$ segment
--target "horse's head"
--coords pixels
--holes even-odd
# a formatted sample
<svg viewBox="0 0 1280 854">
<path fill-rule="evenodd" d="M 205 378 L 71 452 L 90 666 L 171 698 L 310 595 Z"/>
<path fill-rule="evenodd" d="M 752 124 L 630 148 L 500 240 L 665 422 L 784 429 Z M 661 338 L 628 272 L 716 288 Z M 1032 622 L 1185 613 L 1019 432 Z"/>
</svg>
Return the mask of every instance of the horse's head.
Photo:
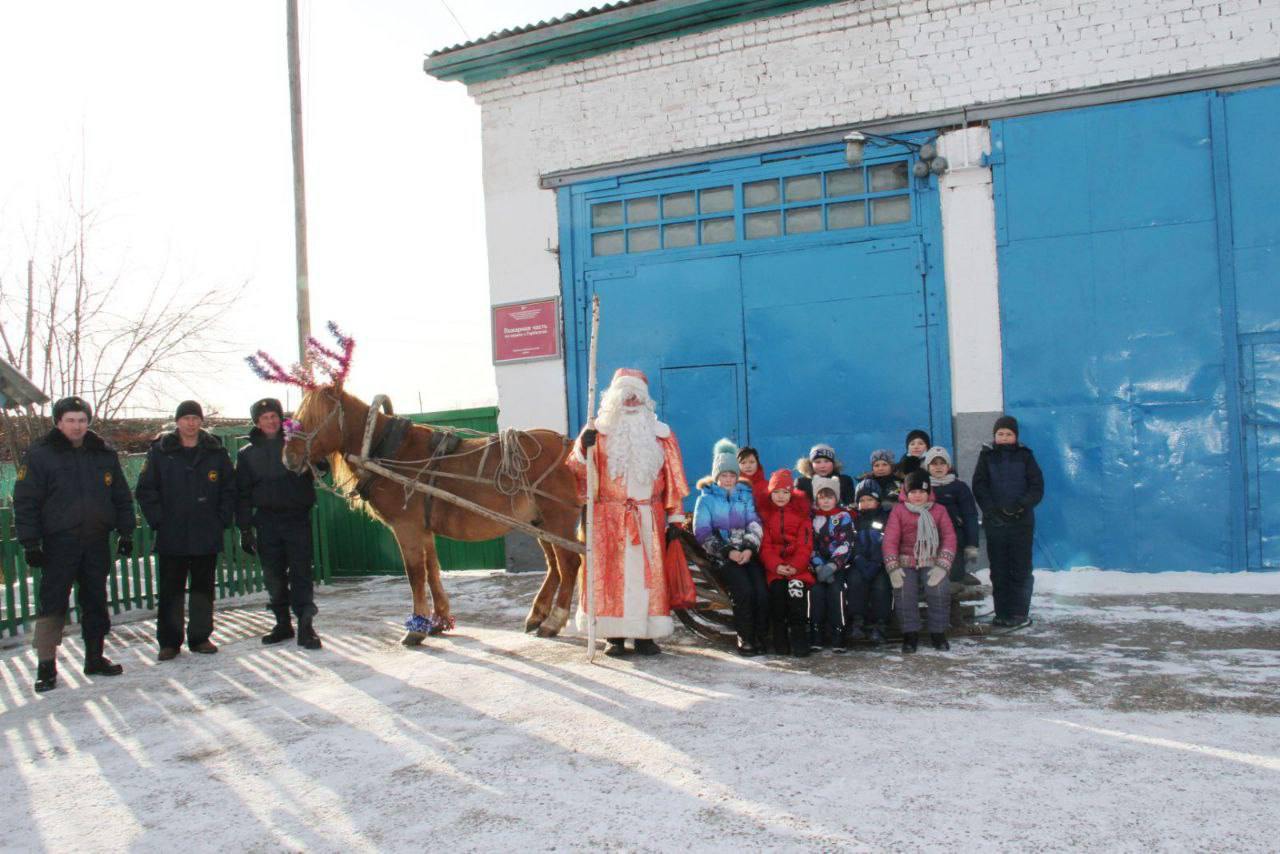
<svg viewBox="0 0 1280 854">
<path fill-rule="evenodd" d="M 283 464 L 290 470 L 299 473 L 307 471 L 312 464 L 336 452 L 341 452 L 345 441 L 344 394 L 340 387 L 333 385 L 325 385 L 308 389 L 302 398 L 293 418 L 285 422 L 285 441 L 283 453 Z"/>
<path fill-rule="evenodd" d="M 262 380 L 297 386 L 305 391 L 293 418 L 284 423 L 285 441 L 282 463 L 293 472 L 301 473 L 311 468 L 311 464 L 333 453 L 343 451 L 345 425 L 344 408 L 346 403 L 343 385 L 349 372 L 354 340 L 342 333 L 332 321 L 326 326 L 337 343 L 338 349 L 331 349 L 312 336 L 307 339 L 303 361 L 287 371 L 267 353 L 261 350 L 245 359 L 251 368 Z M 329 376 L 329 382 L 323 384 L 318 379 L 317 370 Z"/>
</svg>

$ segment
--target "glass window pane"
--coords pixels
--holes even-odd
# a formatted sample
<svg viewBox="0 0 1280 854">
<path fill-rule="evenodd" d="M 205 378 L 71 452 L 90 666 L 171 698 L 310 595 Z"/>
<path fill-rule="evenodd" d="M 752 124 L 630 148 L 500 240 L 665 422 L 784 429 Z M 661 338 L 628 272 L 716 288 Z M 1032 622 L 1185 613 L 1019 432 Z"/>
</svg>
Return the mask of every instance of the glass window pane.
<svg viewBox="0 0 1280 854">
<path fill-rule="evenodd" d="M 781 232 L 781 214 L 777 211 L 748 214 L 745 218 L 745 230 L 747 239 L 755 239 L 779 236 Z"/>
<path fill-rule="evenodd" d="M 828 229 L 832 230 L 863 227 L 866 225 L 866 214 L 865 203 L 861 201 L 832 204 L 828 206 Z"/>
<path fill-rule="evenodd" d="M 658 219 L 658 200 L 656 196 L 628 200 L 626 204 L 627 210 L 627 223 L 650 222 Z"/>
<path fill-rule="evenodd" d="M 786 211 L 786 234 L 792 234 L 822 231 L 822 207 L 810 207 L 793 209 Z"/>
<path fill-rule="evenodd" d="M 721 218 L 701 221 L 701 244 L 708 244 L 730 242 L 734 241 L 736 237 L 735 230 L 735 222 L 733 218 Z"/>
<path fill-rule="evenodd" d="M 693 246 L 697 244 L 697 225 L 694 221 L 664 226 L 663 231 L 663 248 L 671 248 Z"/>
<path fill-rule="evenodd" d="M 827 190 L 825 195 L 830 196 L 861 195 L 864 191 L 863 174 L 861 169 L 847 169 L 826 173 Z"/>
<path fill-rule="evenodd" d="M 592 206 L 592 226 L 597 228 L 620 225 L 623 223 L 622 202 L 611 202 Z"/>
<path fill-rule="evenodd" d="M 908 188 L 908 165 L 905 160 L 892 163 L 874 166 L 869 169 L 871 192 L 877 192 Z"/>
<path fill-rule="evenodd" d="M 621 254 L 625 251 L 625 240 L 623 231 L 612 231 L 593 235 L 592 239 L 594 256 L 603 256 Z"/>
<path fill-rule="evenodd" d="M 911 216 L 910 203 L 910 196 L 896 196 L 872 200 L 872 224 L 879 225 L 910 221 Z"/>
<path fill-rule="evenodd" d="M 784 179 L 784 194 L 787 202 L 809 201 L 821 198 L 822 192 L 822 183 L 820 174 L 814 174 L 791 177 Z"/>
<path fill-rule="evenodd" d="M 744 203 L 746 207 L 757 207 L 779 203 L 780 199 L 779 190 L 779 182 L 775 180 L 761 181 L 744 184 Z"/>
<path fill-rule="evenodd" d="M 696 213 L 695 199 L 693 191 L 683 193 L 671 194 L 663 196 L 662 205 L 664 218 L 672 218 L 692 216 Z"/>
<path fill-rule="evenodd" d="M 733 210 L 735 204 L 733 186 L 703 189 L 699 192 L 700 210 L 703 214 L 724 212 Z"/>
<path fill-rule="evenodd" d="M 657 227 L 649 227 L 628 230 L 628 252 L 634 253 L 651 251 L 659 248 L 659 233 Z"/>
</svg>

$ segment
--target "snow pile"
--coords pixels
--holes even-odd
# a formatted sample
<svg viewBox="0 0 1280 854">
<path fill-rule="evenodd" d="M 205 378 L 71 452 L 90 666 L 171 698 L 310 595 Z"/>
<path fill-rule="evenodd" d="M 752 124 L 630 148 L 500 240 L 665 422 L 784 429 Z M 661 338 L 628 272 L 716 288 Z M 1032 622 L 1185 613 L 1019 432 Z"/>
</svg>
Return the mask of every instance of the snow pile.
<svg viewBox="0 0 1280 854">
<path fill-rule="evenodd" d="M 397 644 L 409 592 L 402 580 L 372 578 L 320 591 L 322 652 L 258 643 L 269 622 L 260 605 L 220 611 L 216 638 L 223 652 L 157 665 L 147 622 L 116 627 L 109 652 L 127 668 L 124 677 L 88 681 L 71 668 L 80 644 L 68 638 L 62 659 L 62 688 L 37 698 L 30 691 L 32 656 L 25 648 L 0 654 L 4 844 L 12 849 L 410 851 L 434 846 L 461 851 L 544 849 L 669 851 L 816 850 L 1274 850 L 1280 816 L 1263 806 L 1280 798 L 1280 754 L 1274 716 L 1280 713 L 1280 653 L 1275 632 L 1249 621 L 1280 606 L 1280 598 L 1244 597 L 1234 620 L 1190 626 L 1157 609 L 1150 620 L 1093 620 L 1088 607 L 1067 619 L 1051 611 L 1059 591 L 1037 595 L 1040 623 L 1006 639 L 956 640 L 952 653 L 904 656 L 892 649 L 795 659 L 742 659 L 687 635 L 672 640 L 661 657 L 585 662 L 580 639 L 538 640 L 517 629 L 540 577 L 467 572 L 447 578 L 459 627 L 413 651 Z M 1142 610 L 1151 602 L 1111 593 L 1107 607 Z M 1202 603 L 1212 613 L 1232 612 L 1235 604 L 1215 594 Z M 1187 593 L 1180 607 L 1196 611 L 1195 594 Z"/>
</svg>

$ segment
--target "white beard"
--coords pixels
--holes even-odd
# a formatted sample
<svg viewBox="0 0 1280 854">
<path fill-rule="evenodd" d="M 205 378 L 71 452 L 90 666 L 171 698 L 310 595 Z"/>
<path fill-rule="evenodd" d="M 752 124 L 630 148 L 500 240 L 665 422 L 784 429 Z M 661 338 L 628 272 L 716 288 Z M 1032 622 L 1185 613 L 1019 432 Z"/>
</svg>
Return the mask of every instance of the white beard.
<svg viewBox="0 0 1280 854">
<path fill-rule="evenodd" d="M 657 420 L 652 401 L 646 400 L 644 405 L 637 407 L 624 407 L 621 399 L 631 391 L 611 388 L 602 398 L 597 425 L 608 438 L 608 462 L 610 476 L 615 479 L 622 478 L 637 483 L 651 483 L 656 477 L 665 461 L 663 450 L 657 436 Z"/>
</svg>

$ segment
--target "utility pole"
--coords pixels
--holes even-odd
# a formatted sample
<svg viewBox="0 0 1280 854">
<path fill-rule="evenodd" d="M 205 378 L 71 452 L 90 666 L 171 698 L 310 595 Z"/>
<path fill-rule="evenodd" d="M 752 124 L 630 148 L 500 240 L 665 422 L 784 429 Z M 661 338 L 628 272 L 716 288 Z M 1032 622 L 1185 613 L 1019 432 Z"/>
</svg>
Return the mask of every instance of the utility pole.
<svg viewBox="0 0 1280 854">
<path fill-rule="evenodd" d="M 303 146 L 303 136 L 297 0 L 286 0 L 288 54 L 295 220 L 296 290 L 299 361 L 306 362 L 306 341 L 310 334 L 309 280 L 307 254 L 305 188 Z"/>
</svg>

